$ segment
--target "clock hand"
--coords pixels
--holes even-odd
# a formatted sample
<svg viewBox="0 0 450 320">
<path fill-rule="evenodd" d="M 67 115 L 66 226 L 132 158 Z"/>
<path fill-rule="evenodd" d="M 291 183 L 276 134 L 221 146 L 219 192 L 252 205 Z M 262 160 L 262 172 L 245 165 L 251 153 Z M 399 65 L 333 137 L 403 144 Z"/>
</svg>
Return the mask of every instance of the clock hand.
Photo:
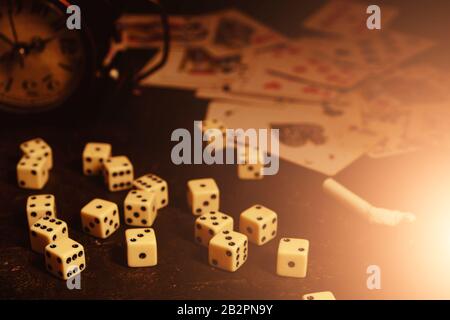
<svg viewBox="0 0 450 320">
<path fill-rule="evenodd" d="M 0 40 L 1 40 L 8 44 L 12 46 L 14 46 L 14 42 L 7 37 L 7 36 L 2 33 L 0 33 Z"/>
<path fill-rule="evenodd" d="M 13 17 L 13 7 L 12 0 L 8 0 L 8 16 L 10 27 L 12 31 L 14 42 L 14 43 L 18 43 L 18 37 L 14 22 Z"/>
</svg>

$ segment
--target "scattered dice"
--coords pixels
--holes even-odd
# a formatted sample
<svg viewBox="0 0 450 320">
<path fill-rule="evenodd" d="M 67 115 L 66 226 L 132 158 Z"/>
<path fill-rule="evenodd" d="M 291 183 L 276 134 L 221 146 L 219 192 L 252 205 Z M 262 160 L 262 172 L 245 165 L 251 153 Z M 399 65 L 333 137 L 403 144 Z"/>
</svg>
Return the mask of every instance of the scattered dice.
<svg viewBox="0 0 450 320">
<path fill-rule="evenodd" d="M 137 179 L 133 182 L 133 186 L 138 189 L 144 191 L 150 192 L 154 192 L 156 196 L 156 209 L 160 209 L 168 205 L 169 198 L 168 193 L 168 185 L 166 181 L 157 176 L 153 174 L 148 174 Z"/>
<path fill-rule="evenodd" d="M 22 150 L 23 154 L 32 157 L 41 157 L 46 159 L 46 169 L 51 170 L 53 166 L 53 160 L 52 151 L 50 147 L 42 138 L 36 138 L 25 142 L 20 145 L 20 149 Z"/>
<path fill-rule="evenodd" d="M 307 271 L 309 244 L 308 240 L 289 238 L 284 238 L 280 240 L 278 249 L 277 258 L 277 274 L 281 276 L 293 277 L 300 278 L 305 278 Z"/>
<path fill-rule="evenodd" d="M 335 297 L 332 292 L 328 291 L 323 291 L 325 292 L 320 292 L 307 294 L 303 296 L 303 300 L 336 300 Z"/>
<path fill-rule="evenodd" d="M 129 189 L 132 187 L 132 183 L 134 178 L 133 166 L 129 159 L 125 156 L 116 156 L 109 159 L 105 161 L 104 166 L 103 172 L 105 181 L 110 191 L 117 191 Z"/>
<path fill-rule="evenodd" d="M 64 221 L 54 218 L 46 216 L 36 221 L 30 228 L 30 235 L 31 247 L 33 251 L 40 253 L 44 253 L 44 250 L 47 245 L 54 242 L 59 239 L 68 238 L 68 230 L 67 225 Z"/>
<path fill-rule="evenodd" d="M 111 157 L 111 152 L 112 148 L 110 144 L 93 142 L 91 143 L 87 143 L 84 149 L 82 157 L 83 171 L 85 175 L 97 175 L 101 173 L 103 168 L 103 164 Z"/>
<path fill-rule="evenodd" d="M 17 178 L 19 186 L 23 188 L 30 189 L 42 189 L 48 181 L 49 177 L 49 172 L 47 166 L 47 159 L 41 156 L 35 157 L 31 157 L 25 154 L 21 159 L 17 165 Z"/>
<path fill-rule="evenodd" d="M 58 277 L 65 280 L 75 276 L 85 269 L 86 266 L 84 249 L 82 245 L 75 241 L 69 238 L 64 238 L 50 244 L 45 247 L 45 261 L 47 269 L 50 273 L 52 273 Z"/>
<path fill-rule="evenodd" d="M 134 229 L 128 229 L 125 233 L 127 249 L 127 263 L 129 267 L 146 267 L 153 266 L 157 265 L 157 244 L 154 230 L 150 228 L 138 228 Z"/>
<path fill-rule="evenodd" d="M 225 214 L 215 211 L 211 211 L 211 212 L 204 214 L 196 219 L 195 226 L 195 236 L 196 242 L 204 246 L 208 246 L 211 238 L 223 231 L 233 231 L 233 218 Z"/>
<path fill-rule="evenodd" d="M 238 178 L 245 180 L 258 180 L 263 178 L 264 162 L 263 160 L 264 158 L 261 152 L 257 149 L 245 146 L 247 147 L 238 147 L 237 150 L 238 154 L 237 155 L 238 163 L 237 167 L 238 173 Z"/>
<path fill-rule="evenodd" d="M 234 272 L 244 264 L 247 259 L 248 251 L 248 243 L 247 236 L 237 232 L 227 230 L 223 230 L 212 238 L 209 244 L 209 263 L 214 266 L 227 271 Z"/>
<path fill-rule="evenodd" d="M 118 229 L 120 225 L 119 212 L 118 207 L 115 203 L 100 199 L 94 199 L 81 209 L 81 215 L 82 225 L 84 231 L 89 234 L 99 238 L 104 239 L 108 237 L 112 234 Z"/>
<path fill-rule="evenodd" d="M 26 210 L 27 214 L 28 224 L 30 226 L 40 219 L 45 216 L 52 217 L 56 218 L 56 211 L 55 196 L 48 194 L 44 194 L 42 195 L 33 195 L 28 197 L 27 201 Z"/>
<path fill-rule="evenodd" d="M 248 236 L 249 241 L 257 245 L 262 245 L 268 242 L 276 236 L 277 230 L 277 214 L 273 211 L 261 205 L 255 205 L 241 213 L 240 218 L 239 228 L 240 232 Z"/>
<path fill-rule="evenodd" d="M 131 190 L 124 201 L 124 215 L 126 224 L 133 226 L 138 226 L 151 227 L 157 215 L 156 202 L 156 197 L 155 193 L 138 190 Z"/>
<path fill-rule="evenodd" d="M 194 215 L 200 215 L 206 212 L 219 210 L 219 190 L 216 183 L 213 179 L 197 179 L 188 181 L 188 203 L 190 206 Z"/>
</svg>

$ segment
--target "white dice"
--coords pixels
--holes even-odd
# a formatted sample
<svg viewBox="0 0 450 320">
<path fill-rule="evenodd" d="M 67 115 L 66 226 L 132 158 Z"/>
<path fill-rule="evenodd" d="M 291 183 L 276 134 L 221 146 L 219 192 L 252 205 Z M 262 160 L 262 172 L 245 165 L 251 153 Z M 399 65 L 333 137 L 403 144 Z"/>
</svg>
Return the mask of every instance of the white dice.
<svg viewBox="0 0 450 320">
<path fill-rule="evenodd" d="M 233 272 L 240 268 L 246 261 L 248 256 L 248 241 L 246 236 L 240 233 L 228 230 L 224 230 L 213 237 L 209 243 L 208 251 L 209 255 L 209 263 L 213 266 L 228 271 Z"/>
<path fill-rule="evenodd" d="M 139 190 L 150 192 L 154 192 L 156 196 L 156 206 L 158 210 L 168 205 L 169 200 L 168 189 L 168 185 L 166 181 L 159 177 L 153 174 L 149 174 L 140 177 L 133 182 L 133 186 Z"/>
<path fill-rule="evenodd" d="M 53 157 L 52 150 L 48 144 L 41 138 L 35 138 L 20 144 L 20 148 L 24 155 L 31 157 L 41 157 L 45 159 L 46 165 L 46 169 L 51 170 L 53 166 Z"/>
<path fill-rule="evenodd" d="M 73 277 L 85 269 L 86 265 L 85 258 L 85 254 L 83 246 L 77 242 L 69 238 L 62 238 L 50 244 L 45 247 L 45 261 L 47 270 L 51 273 L 60 278 L 65 280 Z"/>
<path fill-rule="evenodd" d="M 32 250 L 38 253 L 44 253 L 44 249 L 47 245 L 60 239 L 68 237 L 68 230 L 67 225 L 64 221 L 54 218 L 46 216 L 36 221 L 30 228 L 30 238 L 31 246 Z"/>
<path fill-rule="evenodd" d="M 213 179 L 209 178 L 207 179 L 201 179 L 191 180 L 187 182 L 188 189 L 188 193 L 187 197 L 188 203 L 194 215 L 201 215 L 207 212 L 219 210 L 219 190 L 216 183 Z"/>
<path fill-rule="evenodd" d="M 238 177 L 243 180 L 258 180 L 263 178 L 264 162 L 264 158 L 262 154 L 258 149 L 249 147 L 242 147 L 238 146 L 237 150 L 238 154 L 237 155 L 238 163 L 237 167 Z"/>
<path fill-rule="evenodd" d="M 110 144 L 105 143 L 91 142 L 92 143 L 87 143 L 84 149 L 82 157 L 83 169 L 83 173 L 86 175 L 97 175 L 102 173 L 104 163 L 111 157 L 111 152 L 112 148 Z"/>
<path fill-rule="evenodd" d="M 105 161 L 103 168 L 103 173 L 106 185 L 107 185 L 110 191 L 117 191 L 126 190 L 131 188 L 134 177 L 134 173 L 132 164 L 129 159 L 125 156 L 115 156 L 117 157 L 112 157 Z"/>
<path fill-rule="evenodd" d="M 325 291 L 323 292 L 319 292 L 306 294 L 303 296 L 303 300 L 336 300 L 336 299 L 333 293 L 329 291 Z"/>
<path fill-rule="evenodd" d="M 20 187 L 28 189 L 41 189 L 45 186 L 48 181 L 49 177 L 49 172 L 47 166 L 47 160 L 43 156 L 31 157 L 25 154 L 21 159 L 17 165 L 17 180 Z"/>
<path fill-rule="evenodd" d="M 55 196 L 48 194 L 43 194 L 41 195 L 33 195 L 28 197 L 27 202 L 26 208 L 28 223 L 29 226 L 33 225 L 35 222 L 45 216 L 52 217 L 56 217 L 56 211 Z"/>
<path fill-rule="evenodd" d="M 277 232 L 277 214 L 273 211 L 261 205 L 255 205 L 241 213 L 240 218 L 239 227 L 239 231 L 244 234 L 248 237 L 249 241 L 257 245 L 262 245 L 268 242 L 276 236 Z"/>
<path fill-rule="evenodd" d="M 212 211 L 211 212 L 204 214 L 196 219 L 195 224 L 195 230 L 194 234 L 195 236 L 196 242 L 204 246 L 208 246 L 211 238 L 218 234 L 222 231 L 233 231 L 233 218 L 230 216 L 220 212 Z"/>
<path fill-rule="evenodd" d="M 127 251 L 127 262 L 129 267 L 146 267 L 153 266 L 157 265 L 157 245 L 155 233 L 153 229 L 149 228 L 137 228 L 135 229 L 129 229 L 125 232 Z"/>
<path fill-rule="evenodd" d="M 291 277 L 302 278 L 306 277 L 307 271 L 308 259 L 309 245 L 309 241 L 302 239 L 286 238 L 282 238 L 279 244 L 277 256 L 277 274 L 281 276 Z"/>
<path fill-rule="evenodd" d="M 225 143 L 226 129 L 227 129 L 225 124 L 221 121 L 216 119 L 208 119 L 198 123 L 201 124 L 201 128 L 199 128 L 203 134 L 206 138 L 205 142 L 206 141 L 210 141 L 208 142 L 214 141 L 214 140 L 217 135 L 221 135 L 223 138 L 223 143 Z"/>
<path fill-rule="evenodd" d="M 131 190 L 124 201 L 124 215 L 126 224 L 133 226 L 138 226 L 151 227 L 157 215 L 156 201 L 156 197 L 155 193 L 138 190 Z"/>
<path fill-rule="evenodd" d="M 84 231 L 89 234 L 99 238 L 104 239 L 110 236 L 118 229 L 120 225 L 119 212 L 118 207 L 115 203 L 100 199 L 94 199 L 81 209 L 81 220 Z"/>
</svg>

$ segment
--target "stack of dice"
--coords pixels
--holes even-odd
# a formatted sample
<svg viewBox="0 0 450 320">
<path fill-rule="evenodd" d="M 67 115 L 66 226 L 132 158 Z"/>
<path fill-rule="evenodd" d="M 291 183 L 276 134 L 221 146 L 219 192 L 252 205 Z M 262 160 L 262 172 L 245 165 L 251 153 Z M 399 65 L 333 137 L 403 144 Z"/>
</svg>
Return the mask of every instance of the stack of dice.
<svg viewBox="0 0 450 320">
<path fill-rule="evenodd" d="M 32 250 L 40 254 L 44 254 L 46 267 L 49 272 L 62 279 L 68 279 L 77 275 L 85 269 L 86 265 L 84 248 L 81 244 L 69 238 L 69 232 L 67 224 L 56 217 L 56 205 L 55 196 L 48 194 L 43 194 L 29 196 L 27 202 L 26 209 L 29 227 L 31 246 Z"/>
<path fill-rule="evenodd" d="M 18 184 L 21 188 L 40 190 L 47 184 L 53 164 L 53 157 L 52 150 L 48 144 L 41 138 L 34 138 L 21 144 L 20 148 L 22 152 L 22 156 L 16 167 L 17 171 L 17 178 Z"/>
</svg>

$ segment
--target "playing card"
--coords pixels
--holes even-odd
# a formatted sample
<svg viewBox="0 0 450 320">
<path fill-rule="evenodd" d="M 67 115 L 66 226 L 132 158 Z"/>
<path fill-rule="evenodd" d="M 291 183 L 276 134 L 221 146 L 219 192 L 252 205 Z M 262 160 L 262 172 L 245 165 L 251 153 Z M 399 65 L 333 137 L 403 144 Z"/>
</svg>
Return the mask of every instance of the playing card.
<svg viewBox="0 0 450 320">
<path fill-rule="evenodd" d="M 287 43 L 275 45 L 258 52 L 258 62 L 274 74 L 283 75 L 297 81 L 307 82 L 316 86 L 326 87 L 333 90 L 349 88 L 353 87 L 371 74 L 370 70 L 362 68 L 349 58 L 343 59 L 341 56 L 344 50 L 331 50 L 327 41 L 319 39 L 303 38 L 289 44 Z"/>
<path fill-rule="evenodd" d="M 319 9 L 316 13 L 312 15 L 305 21 L 303 25 L 308 28 L 313 30 L 335 34 L 348 37 L 363 36 L 372 33 L 381 33 L 393 20 L 397 14 L 397 9 L 392 6 L 383 4 L 383 5 L 378 4 L 381 10 L 381 16 L 382 30 L 369 30 L 367 27 L 366 22 L 369 15 L 366 13 L 368 5 L 357 1 L 345 0 L 331 0 Z"/>
<path fill-rule="evenodd" d="M 117 27 L 122 36 L 123 41 L 127 47 L 139 48 L 161 46 L 163 39 L 163 32 L 160 15 L 141 15 L 125 14 L 117 21 Z M 180 16 L 172 15 L 168 18 L 171 38 L 171 44 L 176 46 L 180 45 L 184 46 L 189 45 L 193 45 L 197 46 L 204 45 L 211 43 L 217 21 L 217 17 L 213 14 L 209 15 L 187 16 L 188 15 Z"/>
<path fill-rule="evenodd" d="M 158 72 L 141 81 L 141 85 L 170 86 L 187 89 L 196 89 L 201 87 L 212 88 L 220 87 L 225 83 L 230 81 L 241 73 L 244 68 L 240 54 L 236 54 L 218 57 L 212 54 L 203 47 L 187 47 L 185 48 L 172 48 L 166 65 Z M 150 61 L 148 65 L 153 65 Z"/>
<path fill-rule="evenodd" d="M 360 120 L 357 113 L 349 109 L 337 117 L 331 117 L 323 112 L 322 108 L 305 104 L 287 106 L 282 104 L 279 109 L 271 108 L 258 108 L 253 106 L 237 105 L 213 102 L 209 105 L 207 119 L 217 118 L 226 123 L 229 128 L 280 129 L 280 145 L 279 156 L 294 163 L 327 175 L 334 175 L 364 154 L 377 140 L 374 136 L 364 133 L 359 126 Z"/>
<path fill-rule="evenodd" d="M 217 13 L 217 22 L 215 31 L 212 42 L 212 46 L 208 47 L 213 53 L 220 54 L 228 54 L 247 49 L 253 49 L 266 46 L 278 42 L 287 40 L 282 35 L 247 15 L 235 9 L 230 9 Z"/>
<path fill-rule="evenodd" d="M 417 143 L 418 145 L 423 146 L 445 147 L 446 148 L 450 147 L 450 110 L 449 106 L 450 100 L 446 100 L 436 104 L 426 104 L 416 105 L 412 113 L 411 119 L 408 124 L 407 132 L 406 136 Z"/>
<path fill-rule="evenodd" d="M 326 101 L 332 99 L 336 93 L 334 90 L 307 83 L 304 83 L 297 80 L 293 80 L 286 76 L 275 75 L 268 70 L 266 70 L 263 66 L 251 65 L 247 69 L 243 76 L 229 84 L 229 91 L 232 92 L 244 94 L 257 95 L 264 97 L 284 98 L 293 99 L 304 101 Z"/>
<path fill-rule="evenodd" d="M 196 90 L 195 97 L 202 99 L 210 99 L 226 101 L 230 102 L 247 103 L 257 105 L 272 105 L 270 106 L 278 105 L 286 103 L 301 103 L 305 101 L 299 99 L 295 99 L 283 97 L 275 97 L 263 95 L 255 94 L 249 94 L 236 92 L 232 92 L 228 90 L 224 90 L 223 86 L 220 88 L 201 88 Z"/>
<path fill-rule="evenodd" d="M 261 55 L 261 59 L 266 59 L 265 63 L 271 71 L 287 75 L 293 78 L 332 88 L 343 89 L 352 88 L 366 79 L 391 69 L 432 47 L 432 41 L 415 36 L 393 31 L 387 31 L 380 34 L 372 34 L 364 38 L 352 39 L 335 39 L 331 38 L 315 39 L 308 38 L 296 40 L 285 48 L 275 47 L 265 55 Z"/>
</svg>

